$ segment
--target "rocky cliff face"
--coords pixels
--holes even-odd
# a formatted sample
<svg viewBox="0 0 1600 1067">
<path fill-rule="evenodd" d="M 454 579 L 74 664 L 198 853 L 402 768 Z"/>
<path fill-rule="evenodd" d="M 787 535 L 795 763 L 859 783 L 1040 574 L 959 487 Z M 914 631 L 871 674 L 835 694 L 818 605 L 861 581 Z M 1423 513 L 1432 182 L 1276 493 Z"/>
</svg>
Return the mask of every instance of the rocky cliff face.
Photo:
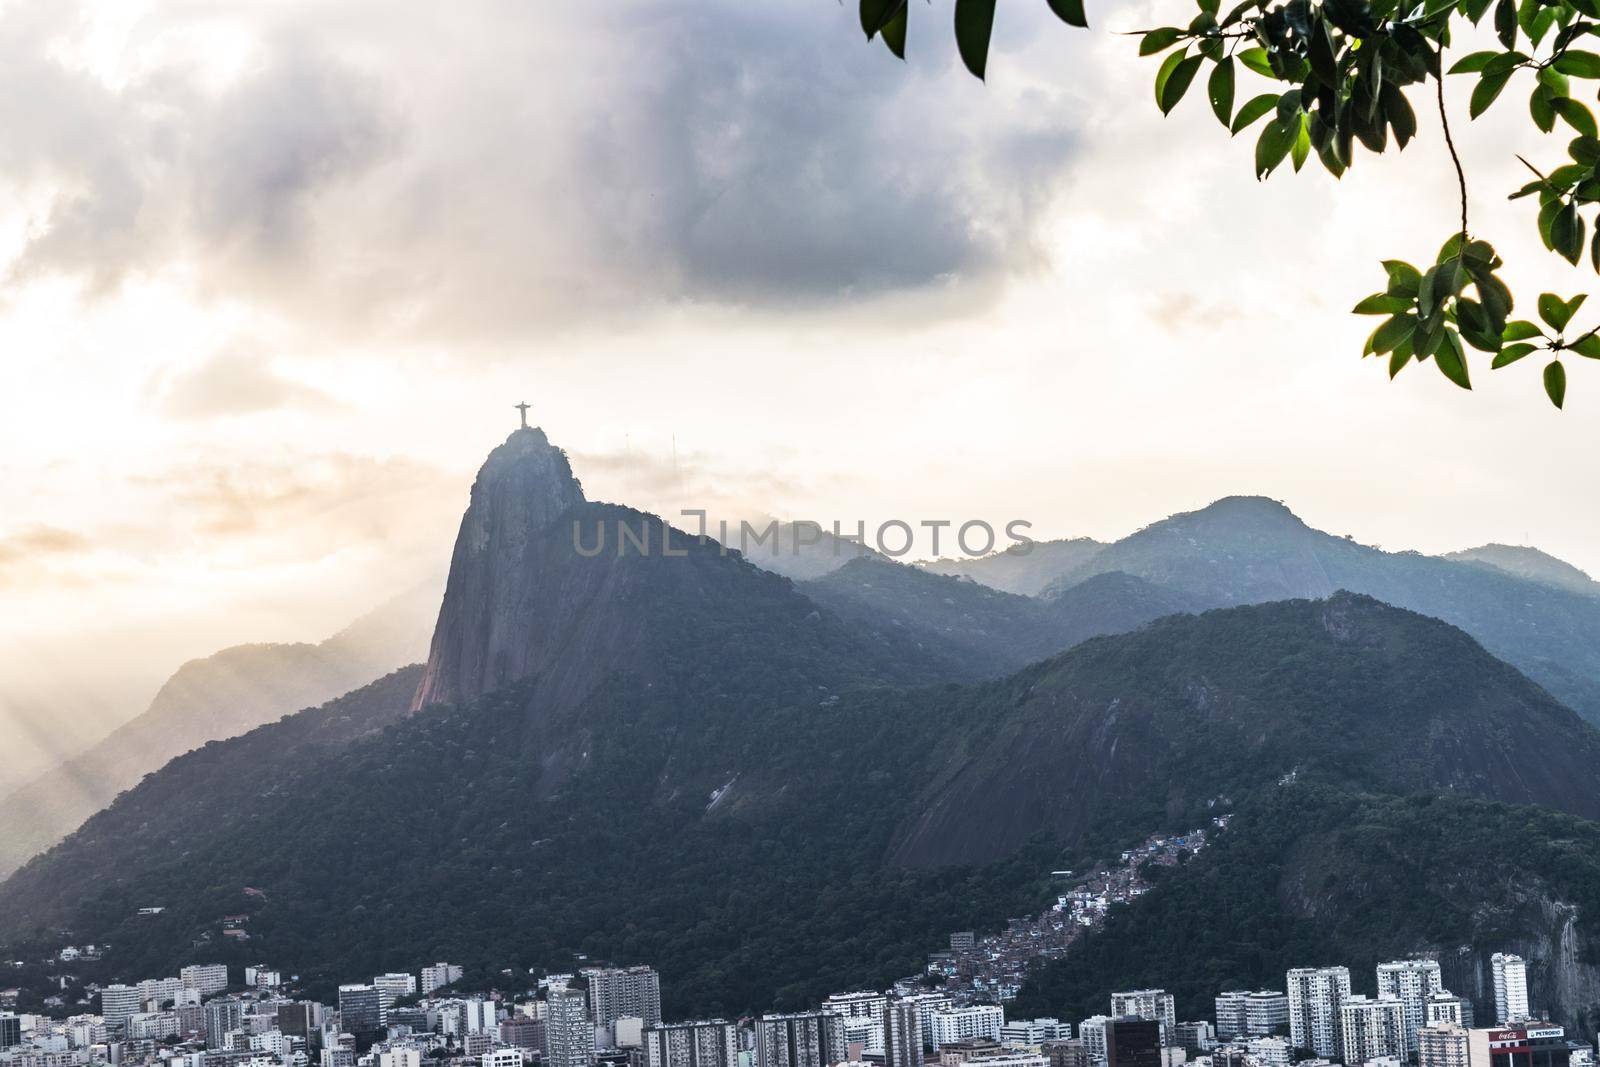
<svg viewBox="0 0 1600 1067">
<path fill-rule="evenodd" d="M 585 499 L 564 453 L 551 444 L 541 429 L 523 427 L 514 432 L 490 454 L 477 475 L 455 545 L 447 585 L 422 682 L 414 700 L 415 709 L 432 702 L 460 702 L 529 675 L 540 657 L 530 638 L 538 610 L 555 595 L 540 580 L 545 571 L 536 564 L 559 517 Z"/>
</svg>

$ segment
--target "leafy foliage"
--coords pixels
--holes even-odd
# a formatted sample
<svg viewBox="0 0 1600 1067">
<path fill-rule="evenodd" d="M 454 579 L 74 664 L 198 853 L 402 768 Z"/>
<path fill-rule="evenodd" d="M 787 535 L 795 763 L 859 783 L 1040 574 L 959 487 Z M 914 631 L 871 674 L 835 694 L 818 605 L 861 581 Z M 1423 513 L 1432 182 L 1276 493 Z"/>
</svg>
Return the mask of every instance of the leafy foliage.
<svg viewBox="0 0 1600 1067">
<path fill-rule="evenodd" d="M 1410 363 L 1432 360 L 1447 380 L 1470 390 L 1469 347 L 1491 355 L 1491 369 L 1507 366 L 1534 350 L 1511 328 L 1512 293 L 1496 272 L 1504 265 L 1490 244 L 1470 234 L 1466 176 L 1454 145 L 1443 97 L 1443 61 L 1456 18 L 1476 26 L 1488 15 L 1503 50 L 1474 51 L 1455 62 L 1447 73 L 1477 76 L 1468 111 L 1475 120 L 1493 105 L 1520 71 L 1534 75 L 1528 108 L 1535 128 L 1549 134 L 1559 122 L 1578 134 L 1568 145 L 1568 161 L 1531 182 L 1511 196 L 1538 196 L 1537 228 L 1545 247 L 1576 265 L 1582 257 L 1588 223 L 1583 212 L 1600 200 L 1600 134 L 1593 111 L 1573 97 L 1573 80 L 1600 80 L 1600 53 L 1577 47 L 1600 30 L 1600 0 L 1244 0 L 1224 13 L 1220 0 L 1196 0 L 1197 11 L 1188 23 L 1139 31 L 1139 55 L 1163 56 L 1154 78 L 1154 99 L 1163 116 L 1172 113 L 1210 64 L 1204 83 L 1211 110 L 1232 137 L 1260 123 L 1253 154 L 1256 178 L 1265 179 L 1287 162 L 1298 172 L 1312 155 L 1336 178 L 1355 163 L 1359 147 L 1374 153 L 1404 149 L 1417 134 L 1418 121 L 1408 90 L 1433 80 L 1449 153 L 1461 187 L 1461 225 L 1425 273 L 1398 259 L 1383 263 L 1390 276 L 1386 290 L 1357 304 L 1357 313 L 1388 315 L 1369 340 L 1362 355 L 1386 356 L 1391 379 Z M 978 78 L 986 76 L 996 0 L 955 0 L 955 39 L 963 64 Z M 880 37 L 897 57 L 905 58 L 906 0 L 860 0 L 861 26 L 869 39 Z M 1600 359 L 1592 333 L 1572 344 L 1546 337 L 1552 357 L 1543 374 L 1546 393 L 1556 408 L 1564 404 L 1566 384 L 1563 350 Z M 1051 10 L 1065 23 L 1087 26 L 1081 0 L 1050 1 Z M 1277 84 L 1239 102 L 1241 74 Z M 1593 268 L 1600 273 L 1599 220 L 1589 247 Z"/>
</svg>

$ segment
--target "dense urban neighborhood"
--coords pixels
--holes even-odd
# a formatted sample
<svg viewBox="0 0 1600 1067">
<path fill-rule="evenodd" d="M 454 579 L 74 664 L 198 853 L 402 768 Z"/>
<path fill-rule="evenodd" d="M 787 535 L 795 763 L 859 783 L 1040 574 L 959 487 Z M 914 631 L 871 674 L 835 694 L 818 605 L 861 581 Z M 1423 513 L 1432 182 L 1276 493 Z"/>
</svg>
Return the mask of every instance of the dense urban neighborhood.
<svg viewBox="0 0 1600 1067">
<path fill-rule="evenodd" d="M 1339 965 L 1296 968 L 1286 973 L 1282 990 L 1219 990 L 1212 1005 L 1179 1005 L 1160 988 L 1111 992 L 1106 1013 L 1079 1020 L 1007 1018 L 1006 999 L 945 976 L 972 975 L 971 962 L 986 955 L 1006 956 L 1020 929 L 1015 923 L 1003 936 L 975 939 L 969 931 L 951 934 L 951 951 L 930 956 L 928 970 L 881 990 L 840 992 L 807 1010 L 741 1018 L 672 1021 L 662 1018 L 660 974 L 651 966 L 593 967 L 544 976 L 521 988 L 472 989 L 462 967 L 445 962 L 340 985 L 333 1003 L 298 997 L 295 979 L 264 963 L 235 971 L 222 964 L 196 963 L 171 976 L 87 989 L 95 1011 L 0 1014 L 0 1064 L 9 1067 L 350 1067 L 494 1067 L 925 1067 L 976 1063 L 988 1067 L 1174 1067 L 1192 1062 L 1217 1067 L 1406 1067 L 1593 1067 L 1595 1050 L 1539 1016 L 1530 997 L 1525 960 L 1506 952 L 1493 956 L 1493 1018 L 1476 1019 L 1472 1001 L 1442 988 L 1437 961 L 1404 959 L 1378 965 L 1375 996 L 1353 993 L 1350 969 Z M 1076 893 L 1064 898 L 1057 918 L 1068 927 L 1092 920 Z M 62 948 L 54 961 L 66 966 L 96 949 Z"/>
</svg>

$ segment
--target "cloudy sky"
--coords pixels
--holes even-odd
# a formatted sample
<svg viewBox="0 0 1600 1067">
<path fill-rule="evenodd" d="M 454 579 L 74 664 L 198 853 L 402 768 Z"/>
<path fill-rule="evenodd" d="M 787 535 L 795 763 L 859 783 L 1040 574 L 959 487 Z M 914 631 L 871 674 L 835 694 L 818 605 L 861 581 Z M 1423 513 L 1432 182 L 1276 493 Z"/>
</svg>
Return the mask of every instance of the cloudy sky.
<svg viewBox="0 0 1600 1067">
<path fill-rule="evenodd" d="M 1454 182 L 1430 110 L 1404 156 L 1364 160 L 1339 184 L 1320 171 L 1252 180 L 1249 138 L 1230 141 L 1196 93 L 1164 121 L 1150 101 L 1154 66 L 1113 30 L 1189 18 L 1182 0 L 1091 3 L 1092 33 L 1059 26 L 1040 3 L 1004 3 L 986 85 L 957 70 L 946 0 L 914 6 L 909 63 L 861 40 L 852 5 L 828 0 L 612 0 L 596 4 L 330 2 L 0 0 L 0 701 L 56 709 L 66 735 L 135 713 L 177 664 L 235 642 L 323 638 L 406 583 L 437 579 L 477 463 L 513 427 L 518 399 L 571 455 L 590 495 L 649 507 L 820 519 L 1026 518 L 1038 535 L 1115 535 L 1238 491 L 1280 497 L 1314 525 L 1391 548 L 1451 549 L 1493 540 L 1536 544 L 1598 573 L 1595 427 L 1600 375 L 1577 366 L 1565 415 L 1543 402 L 1532 365 L 1488 374 L 1466 395 L 1425 366 L 1392 383 L 1358 354 L 1367 327 L 1346 309 L 1381 283 L 1380 258 L 1427 260 L 1455 224 Z M 1474 230 L 1503 248 L 1517 292 L 1578 291 L 1593 278 L 1539 251 L 1526 207 L 1503 199 L 1520 182 L 1509 146 L 1548 158 L 1559 146 L 1529 138 L 1517 93 L 1458 137 L 1474 177 Z"/>
</svg>

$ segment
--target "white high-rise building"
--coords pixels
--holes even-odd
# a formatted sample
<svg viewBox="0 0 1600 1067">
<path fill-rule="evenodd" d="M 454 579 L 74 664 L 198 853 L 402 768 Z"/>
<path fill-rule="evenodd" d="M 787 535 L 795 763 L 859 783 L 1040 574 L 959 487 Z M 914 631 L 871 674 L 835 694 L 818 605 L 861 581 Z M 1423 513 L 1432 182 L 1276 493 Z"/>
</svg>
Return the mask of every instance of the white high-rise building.
<svg viewBox="0 0 1600 1067">
<path fill-rule="evenodd" d="M 171 977 L 160 979 L 147 979 L 140 982 L 138 988 L 142 1004 L 155 1009 L 175 1002 L 186 988 L 180 978 Z"/>
<path fill-rule="evenodd" d="M 881 1055 L 882 1051 L 883 1030 L 881 1021 L 864 1015 L 851 1016 L 847 1015 L 835 1015 L 843 1032 L 848 1054 L 853 1059 L 870 1055 L 875 1056 Z"/>
<path fill-rule="evenodd" d="M 1116 1018 L 1128 1016 L 1160 1022 L 1163 1044 L 1176 1025 L 1174 996 L 1162 989 L 1144 989 L 1111 994 L 1111 1017 Z"/>
<path fill-rule="evenodd" d="M 1289 1024 L 1289 1003 L 1286 995 L 1277 991 L 1263 990 L 1250 993 L 1246 1002 L 1246 1032 L 1253 1036 L 1270 1036 L 1286 1032 Z"/>
<path fill-rule="evenodd" d="M 588 1067 L 594 1061 L 595 1043 L 595 1030 L 589 1016 L 587 996 L 582 990 L 550 990 L 547 1006 L 547 1021 L 548 1067 Z"/>
<path fill-rule="evenodd" d="M 1471 1030 L 1474 1023 L 1471 1001 L 1442 990 L 1429 996 L 1424 1005 L 1424 1026 L 1443 1024 L 1451 1024 Z"/>
<path fill-rule="evenodd" d="M 480 1061 L 481 1067 L 523 1067 L 524 1055 L 521 1049 L 513 1047 L 493 1049 L 482 1054 Z"/>
<path fill-rule="evenodd" d="M 1286 994 L 1289 1006 L 1290 1039 L 1297 1048 L 1310 1049 L 1319 1057 L 1332 1060 L 1342 1060 L 1340 1007 L 1350 995 L 1351 986 L 1348 968 L 1338 966 L 1317 968 L 1295 968 L 1286 973 Z"/>
<path fill-rule="evenodd" d="M 659 974 L 648 965 L 624 968 L 589 969 L 582 972 L 588 981 L 590 1009 L 595 1024 L 609 1030 L 620 1017 L 638 1017 L 645 1026 L 655 1026 L 661 1022 Z"/>
<path fill-rule="evenodd" d="M 1503 1026 L 1530 1018 L 1530 1012 L 1525 960 L 1516 954 L 1495 953 L 1491 959 L 1497 1023 Z"/>
<path fill-rule="evenodd" d="M 425 995 L 429 994 L 442 987 L 458 981 L 463 977 L 463 970 L 461 966 L 443 962 L 439 962 L 421 969 L 420 991 Z"/>
<path fill-rule="evenodd" d="M 871 991 L 854 992 L 835 994 L 828 997 L 822 1003 L 821 1010 L 844 1016 L 866 1016 L 877 1019 L 882 1019 L 888 1003 L 888 995 Z"/>
<path fill-rule="evenodd" d="M 462 1001 L 462 1032 L 467 1034 L 478 1033 L 496 1033 L 498 1028 L 498 1005 L 494 1000 L 473 998 Z"/>
<path fill-rule="evenodd" d="M 138 987 L 118 984 L 104 986 L 101 991 L 101 1017 L 108 1028 L 121 1029 L 126 1022 L 141 1011 L 141 997 Z"/>
<path fill-rule="evenodd" d="M 1285 1037 L 1259 1036 L 1250 1039 L 1247 1044 L 1250 1058 L 1263 1067 L 1289 1067 L 1293 1060 L 1293 1046 Z"/>
<path fill-rule="evenodd" d="M 756 1039 L 757 1067 L 831 1067 L 845 1061 L 846 1051 L 841 1016 L 826 1012 L 763 1015 L 757 1020 Z"/>
<path fill-rule="evenodd" d="M 932 1017 L 936 1012 L 952 1005 L 951 997 L 943 993 L 928 992 L 910 994 L 901 999 L 916 1004 L 920 1031 L 925 1049 L 929 1044 L 932 1032 Z"/>
<path fill-rule="evenodd" d="M 873 992 L 854 992 L 831 995 L 821 1005 L 821 1011 L 841 1016 L 844 1020 L 847 1043 L 862 1042 L 864 1054 L 876 1057 L 884 1054 L 884 1021 L 889 1001 L 885 994 Z"/>
<path fill-rule="evenodd" d="M 1066 1023 L 1054 1018 L 1038 1018 L 1031 1020 L 1016 1020 L 1008 1022 L 1002 1027 L 1002 1041 L 1007 1045 L 1030 1046 L 1042 1045 L 1046 1041 L 1064 1040 L 1072 1038 L 1072 1028 L 1070 1023 Z"/>
<path fill-rule="evenodd" d="M 646 1028 L 642 1034 L 647 1067 L 738 1067 L 738 1033 L 734 1024 L 718 1019 L 712 1021 L 669 1024 Z"/>
<path fill-rule="evenodd" d="M 1346 1064 L 1363 1064 L 1385 1057 L 1405 1059 L 1406 1010 L 1402 1001 L 1388 994 L 1375 999 L 1360 995 L 1346 996 L 1340 1006 L 1342 1056 Z"/>
<path fill-rule="evenodd" d="M 1215 997 L 1215 1012 L 1216 1032 L 1219 1039 L 1228 1040 L 1247 1034 L 1247 1019 L 1246 1010 L 1250 992 L 1245 990 L 1234 990 L 1220 993 Z"/>
<path fill-rule="evenodd" d="M 919 1006 L 916 1002 L 904 999 L 895 999 L 888 1002 L 884 1015 L 882 1049 L 884 1067 L 923 1067 L 924 1038 L 921 1027 Z"/>
<path fill-rule="evenodd" d="M 406 1045 L 398 1045 L 384 1049 L 378 1053 L 378 1067 L 421 1067 L 422 1061 L 422 1050 L 414 1046 Z"/>
<path fill-rule="evenodd" d="M 1111 1021 L 1109 1016 L 1097 1015 L 1082 1020 L 1078 1025 L 1078 1033 L 1091 1064 L 1105 1064 L 1107 1059 L 1106 1024 Z"/>
<path fill-rule="evenodd" d="M 1004 1020 L 1003 1008 L 997 1005 L 979 1005 L 948 1008 L 935 1012 L 932 1017 L 931 1045 L 936 1050 L 947 1044 L 981 1038 L 1000 1041 Z"/>
<path fill-rule="evenodd" d="M 416 976 L 406 973 L 392 972 L 374 977 L 371 984 L 381 992 L 383 1006 L 385 1010 L 402 998 L 416 994 L 418 989 Z"/>
<path fill-rule="evenodd" d="M 225 991 L 228 984 L 227 967 L 222 964 L 196 964 L 181 968 L 179 975 L 184 987 L 196 990 L 203 996 Z"/>
<path fill-rule="evenodd" d="M 1441 1023 L 1424 1026 L 1418 1033 L 1418 1067 L 1469 1067 L 1469 1030 L 1459 1025 Z"/>
<path fill-rule="evenodd" d="M 1427 959 L 1410 959 L 1379 964 L 1376 968 L 1378 997 L 1391 996 L 1400 1001 L 1403 1006 L 1405 1018 L 1405 1044 L 1401 1058 L 1415 1058 L 1417 1032 L 1427 1022 L 1426 1005 L 1429 997 L 1443 990 L 1440 968 L 1436 961 Z"/>
</svg>

